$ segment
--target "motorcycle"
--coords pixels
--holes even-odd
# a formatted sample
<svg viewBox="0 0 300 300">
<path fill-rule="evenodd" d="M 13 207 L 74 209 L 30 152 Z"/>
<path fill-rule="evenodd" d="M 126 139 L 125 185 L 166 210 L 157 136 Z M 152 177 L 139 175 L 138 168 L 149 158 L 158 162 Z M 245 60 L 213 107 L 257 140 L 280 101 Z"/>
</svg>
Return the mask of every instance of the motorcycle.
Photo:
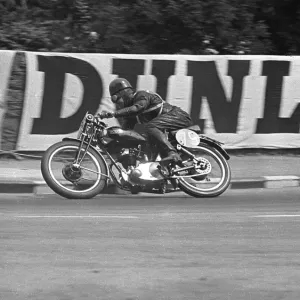
<svg viewBox="0 0 300 300">
<path fill-rule="evenodd" d="M 49 147 L 44 153 L 41 162 L 41 171 L 44 179 L 52 190 L 63 197 L 73 199 L 87 199 L 92 198 L 104 191 L 108 184 L 112 183 L 122 189 L 135 194 L 141 192 L 162 194 L 180 190 L 193 197 L 215 197 L 225 192 L 231 181 L 231 171 L 228 162 L 230 157 L 220 142 L 203 135 L 198 125 L 166 133 L 170 142 L 177 150 L 182 160 L 178 162 L 161 162 L 158 147 L 150 143 L 145 135 L 134 130 L 124 130 L 120 127 L 116 126 L 109 127 L 102 119 L 87 112 L 80 125 L 77 138 L 65 138 Z"/>
</svg>

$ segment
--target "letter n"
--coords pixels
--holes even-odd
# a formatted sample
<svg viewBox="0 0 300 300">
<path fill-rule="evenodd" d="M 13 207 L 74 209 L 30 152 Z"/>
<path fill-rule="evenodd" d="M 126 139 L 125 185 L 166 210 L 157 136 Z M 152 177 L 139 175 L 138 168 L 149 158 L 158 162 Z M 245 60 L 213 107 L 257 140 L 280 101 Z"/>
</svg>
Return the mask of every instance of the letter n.
<svg viewBox="0 0 300 300">
<path fill-rule="evenodd" d="M 191 107 L 191 115 L 194 122 L 204 129 L 204 124 L 205 120 L 199 119 L 199 116 L 202 104 L 202 98 L 206 96 L 210 109 L 216 132 L 221 133 L 237 133 L 238 118 L 242 94 L 244 77 L 249 74 L 250 61 L 246 60 L 229 60 L 228 75 L 232 77 L 233 83 L 232 97 L 229 102 L 226 97 L 225 92 L 218 74 L 216 63 L 213 61 L 188 61 L 188 76 L 193 76 L 192 104 Z"/>
</svg>

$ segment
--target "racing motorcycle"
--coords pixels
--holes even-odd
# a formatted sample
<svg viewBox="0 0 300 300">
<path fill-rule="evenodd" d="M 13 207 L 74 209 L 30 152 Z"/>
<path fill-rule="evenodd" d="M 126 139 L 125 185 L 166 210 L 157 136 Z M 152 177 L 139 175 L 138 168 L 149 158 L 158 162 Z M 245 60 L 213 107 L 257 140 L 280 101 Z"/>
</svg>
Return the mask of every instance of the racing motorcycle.
<svg viewBox="0 0 300 300">
<path fill-rule="evenodd" d="M 117 126 L 108 126 L 98 115 L 94 115 L 87 112 L 82 121 L 76 138 L 65 138 L 61 141 L 54 144 L 45 151 L 41 161 L 41 171 L 44 179 L 52 190 L 63 197 L 73 199 L 89 199 L 101 193 L 111 183 L 122 189 L 135 194 L 141 192 L 162 194 L 180 190 L 194 197 L 214 197 L 220 195 L 228 188 L 231 178 L 231 171 L 228 163 L 229 157 L 221 142 L 202 135 L 198 125 L 166 133 L 171 144 L 176 148 L 182 159 L 180 162 L 161 162 L 158 147 L 150 143 L 145 135 L 135 130 L 125 130 Z"/>
</svg>

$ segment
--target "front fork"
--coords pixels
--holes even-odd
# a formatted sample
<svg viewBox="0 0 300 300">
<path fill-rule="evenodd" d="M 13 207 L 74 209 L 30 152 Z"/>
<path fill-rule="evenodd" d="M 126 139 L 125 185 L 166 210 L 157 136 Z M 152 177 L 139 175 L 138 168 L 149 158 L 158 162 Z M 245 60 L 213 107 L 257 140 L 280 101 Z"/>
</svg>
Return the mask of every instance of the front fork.
<svg viewBox="0 0 300 300">
<path fill-rule="evenodd" d="M 97 129 L 95 128 L 92 135 L 89 139 L 88 143 L 86 145 L 86 141 L 85 143 L 84 138 L 81 139 L 79 148 L 76 156 L 75 161 L 73 165 L 75 168 L 79 168 L 81 163 L 85 157 L 87 153 L 89 148 L 91 145 L 93 139 L 96 133 Z M 80 159 L 80 154 L 82 149 L 84 149 L 84 152 L 81 158 Z M 83 136 L 86 136 L 86 134 L 83 134 Z M 83 147 L 85 144 L 85 150 Z"/>
</svg>

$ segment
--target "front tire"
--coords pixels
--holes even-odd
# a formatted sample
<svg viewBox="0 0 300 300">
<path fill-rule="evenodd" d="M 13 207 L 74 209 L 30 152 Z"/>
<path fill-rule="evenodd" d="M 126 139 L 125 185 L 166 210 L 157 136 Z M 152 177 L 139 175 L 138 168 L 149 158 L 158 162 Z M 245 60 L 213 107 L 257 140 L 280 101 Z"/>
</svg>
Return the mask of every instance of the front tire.
<svg viewBox="0 0 300 300">
<path fill-rule="evenodd" d="M 106 185 L 108 171 L 104 161 L 97 151 L 90 147 L 82 163 L 79 168 L 75 169 L 72 164 L 73 164 L 80 145 L 80 141 L 73 140 L 59 142 L 53 145 L 46 150 L 41 161 L 41 171 L 44 179 L 50 188 L 55 192 L 61 196 L 70 199 L 90 199 L 102 192 Z M 89 157 L 92 161 L 86 166 Z M 56 158 L 56 155 L 60 153 L 62 154 Z M 95 170 L 91 169 L 94 165 Z M 54 170 L 57 166 L 58 171 Z M 92 174 L 85 175 L 89 172 Z M 93 176 L 93 180 L 89 179 Z M 89 178 L 84 177 L 89 175 Z"/>
<path fill-rule="evenodd" d="M 211 164 L 211 173 L 203 177 L 202 181 L 195 177 L 196 181 L 191 178 L 181 177 L 178 182 L 180 188 L 186 193 L 194 197 L 215 197 L 220 195 L 226 191 L 230 183 L 231 177 L 231 171 L 228 162 L 220 152 L 214 148 L 202 142 L 198 146 L 192 149 L 187 149 L 190 151 L 197 157 L 203 157 L 207 159 Z M 213 175 L 215 170 L 219 174 L 214 176 Z M 189 158 L 185 157 L 188 163 Z"/>
</svg>

